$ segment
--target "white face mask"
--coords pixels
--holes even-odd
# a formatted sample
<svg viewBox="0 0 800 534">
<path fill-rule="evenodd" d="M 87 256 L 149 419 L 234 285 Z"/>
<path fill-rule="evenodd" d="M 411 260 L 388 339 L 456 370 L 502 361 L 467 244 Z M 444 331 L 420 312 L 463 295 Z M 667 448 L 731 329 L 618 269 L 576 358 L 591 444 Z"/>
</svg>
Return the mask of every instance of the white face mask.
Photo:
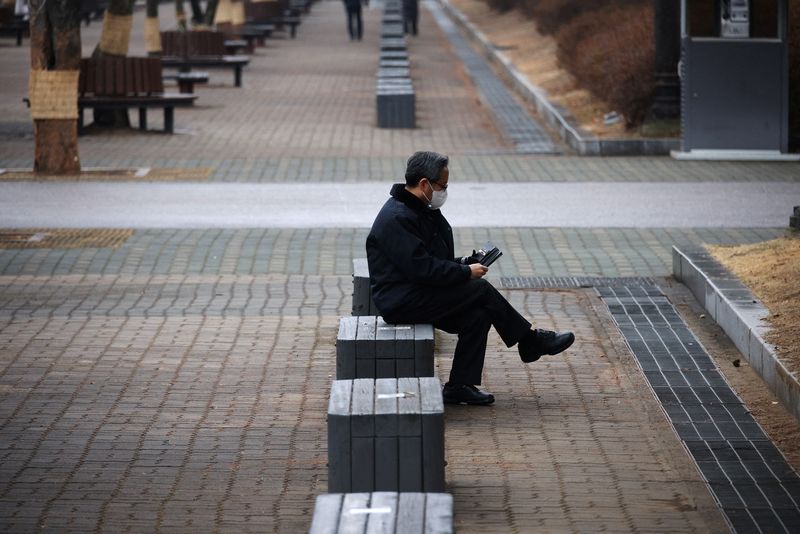
<svg viewBox="0 0 800 534">
<path fill-rule="evenodd" d="M 428 203 L 428 208 L 432 210 L 440 209 L 445 203 L 447 199 L 447 190 L 445 189 L 440 191 L 434 190 L 432 192 L 432 196 Z M 426 198 L 427 201 L 427 195 Z"/>
</svg>

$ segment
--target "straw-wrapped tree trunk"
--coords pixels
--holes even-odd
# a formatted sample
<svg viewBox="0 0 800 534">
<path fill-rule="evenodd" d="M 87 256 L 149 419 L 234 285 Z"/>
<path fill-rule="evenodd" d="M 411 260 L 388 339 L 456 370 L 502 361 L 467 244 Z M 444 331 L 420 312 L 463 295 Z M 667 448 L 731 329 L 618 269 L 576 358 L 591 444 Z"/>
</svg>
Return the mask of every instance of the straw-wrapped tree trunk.
<svg viewBox="0 0 800 534">
<path fill-rule="evenodd" d="M 159 0 L 147 0 L 146 5 L 146 15 L 144 29 L 144 36 L 146 51 L 149 56 L 162 56 L 162 51 L 160 32 L 160 25 L 158 15 L 158 10 Z"/>
<path fill-rule="evenodd" d="M 109 56 L 126 57 L 128 52 L 133 19 L 133 7 L 136 0 L 110 0 L 107 8 L 104 14 L 103 25 L 100 41 L 92 56 L 98 58 Z M 130 123 L 127 110 L 121 109 L 110 109 L 96 108 L 94 112 L 94 123 L 99 126 L 108 127 L 129 127 Z"/>
<path fill-rule="evenodd" d="M 34 171 L 50 173 L 76 173 L 80 171 L 77 129 L 78 107 L 78 83 L 81 53 L 80 24 L 80 0 L 30 0 L 31 66 L 29 85 L 29 95 L 35 135 Z"/>
</svg>

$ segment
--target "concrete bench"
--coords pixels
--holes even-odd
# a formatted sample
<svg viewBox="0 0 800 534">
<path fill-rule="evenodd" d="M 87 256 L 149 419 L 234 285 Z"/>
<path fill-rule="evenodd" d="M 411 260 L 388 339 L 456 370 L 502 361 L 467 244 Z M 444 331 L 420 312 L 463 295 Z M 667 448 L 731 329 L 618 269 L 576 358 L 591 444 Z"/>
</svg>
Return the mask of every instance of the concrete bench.
<svg viewBox="0 0 800 534">
<path fill-rule="evenodd" d="M 336 379 L 419 377 L 434 375 L 434 330 L 431 324 L 417 324 L 401 325 L 387 324 L 381 317 L 371 316 L 341 317 L 336 345 Z"/>
<path fill-rule="evenodd" d="M 389 24 L 384 23 L 381 27 L 380 32 L 380 37 L 383 39 L 398 39 L 404 37 L 404 32 L 402 24 L 389 23 Z"/>
<path fill-rule="evenodd" d="M 421 493 L 375 492 L 369 493 L 324 494 L 316 498 L 312 521 L 309 534 L 341 534 L 354 532 L 373 534 L 451 534 L 453 530 L 453 497 L 448 493 Z"/>
<path fill-rule="evenodd" d="M 410 69 L 401 67 L 397 68 L 393 67 L 389 68 L 385 68 L 379 67 L 377 72 L 377 76 L 379 79 L 386 78 L 406 78 L 410 79 Z"/>
<path fill-rule="evenodd" d="M 415 106 L 416 102 L 414 88 L 409 84 L 379 84 L 376 93 L 377 124 L 379 128 L 415 128 Z M 397 80 L 404 80 L 402 77 Z"/>
<path fill-rule="evenodd" d="M 379 55 L 379 61 L 390 60 L 402 60 L 409 61 L 408 51 L 388 51 L 381 51 Z"/>
<path fill-rule="evenodd" d="M 385 38 L 380 40 L 380 51 L 403 51 L 407 50 L 406 42 L 404 38 Z"/>
<path fill-rule="evenodd" d="M 372 300 L 368 264 L 366 258 L 357 258 L 353 260 L 353 286 L 352 311 L 352 316 L 371 315 L 380 315 Z"/>
<path fill-rule="evenodd" d="M 410 61 L 407 59 L 379 59 L 379 69 L 390 68 L 401 68 L 406 70 L 410 69 Z"/>
<path fill-rule="evenodd" d="M 445 487 L 444 474 L 444 409 L 440 381 L 433 377 L 419 378 L 337 380 L 333 382 L 328 410 L 328 490 L 332 493 L 387 491 L 414 492 L 443 492 Z"/>
</svg>

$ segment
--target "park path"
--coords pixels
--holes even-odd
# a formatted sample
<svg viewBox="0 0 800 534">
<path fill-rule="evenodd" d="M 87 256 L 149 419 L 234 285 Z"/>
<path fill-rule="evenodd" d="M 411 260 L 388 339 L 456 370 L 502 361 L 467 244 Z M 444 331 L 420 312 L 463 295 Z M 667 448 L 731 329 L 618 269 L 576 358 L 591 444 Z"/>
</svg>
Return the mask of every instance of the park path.
<svg viewBox="0 0 800 534">
<path fill-rule="evenodd" d="M 468 71 L 428 11 L 422 9 L 421 34 L 410 43 L 421 128 L 411 131 L 375 129 L 373 95 L 380 2 L 370 2 L 363 43 L 348 41 L 340 1 L 316 2 L 294 39 L 274 39 L 255 53 L 241 89 L 233 88 L 229 72 L 214 74 L 195 108 L 176 112 L 177 136 L 135 132 L 97 133 L 80 138 L 84 166 L 153 170 L 142 177 L 99 172 L 74 180 L 31 183 L 31 176 L 0 174 L 0 262 L 0 531 L 209 532 L 301 532 L 308 528 L 314 497 L 327 490 L 325 409 L 334 367 L 337 318 L 350 313 L 352 258 L 363 256 L 367 216 L 401 177 L 405 158 L 416 149 L 433 149 L 451 154 L 454 184 L 465 184 L 464 200 L 483 195 L 500 206 L 471 220 L 455 188 L 445 212 L 457 222 L 456 243 L 460 252 L 492 239 L 506 252 L 489 277 L 536 326 L 575 330 L 578 340 L 569 352 L 526 366 L 492 334 L 483 385 L 497 396 L 497 404 L 485 409 L 447 407 L 447 484 L 454 497 L 458 532 L 728 531 L 726 519 L 632 353 L 606 298 L 596 288 L 502 282 L 540 277 L 591 276 L 606 284 L 657 283 L 712 357 L 723 365 L 737 356 L 717 328 L 696 320 L 699 312 L 685 289 L 668 280 L 672 244 L 756 242 L 782 234 L 779 211 L 797 192 L 798 174 L 783 164 L 678 163 L 666 158 L 596 158 L 519 154 L 479 95 Z M 0 44 L 0 168 L 30 168 L 32 157 L 30 120 L 20 101 L 26 90 L 27 50 Z M 221 221 L 253 200 L 253 191 L 267 192 L 262 209 L 286 210 L 235 228 Z M 610 217 L 555 219 L 566 194 L 575 205 L 602 210 L 604 197 L 625 224 L 612 224 Z M 455 339 L 438 334 L 436 373 L 446 380 Z M 526 218 L 525 209 L 549 185 L 551 218 Z M 724 366 L 725 377 L 736 384 L 758 384 L 748 367 Z M 184 193 L 182 203 L 159 207 L 157 191 L 169 187 Z M 760 193 L 766 201 L 738 219 L 734 207 Z M 669 207 L 692 201 L 682 225 L 670 223 Z M 82 30 L 87 54 L 100 34 L 98 22 Z M 332 212 L 343 205 L 360 216 L 348 225 Z M 153 225 L 125 213 L 134 209 L 156 212 Z M 65 231 L 66 226 L 93 226 L 88 221 L 126 228 Z M 306 221 L 287 224 L 288 213 L 308 210 Z M 797 423 L 777 415 L 770 425 L 786 429 Z M 137 11 L 134 41 L 140 43 L 143 11 Z M 171 22 L 168 4 L 160 5 L 165 26 Z M 181 212 L 191 223 L 174 222 Z"/>
</svg>

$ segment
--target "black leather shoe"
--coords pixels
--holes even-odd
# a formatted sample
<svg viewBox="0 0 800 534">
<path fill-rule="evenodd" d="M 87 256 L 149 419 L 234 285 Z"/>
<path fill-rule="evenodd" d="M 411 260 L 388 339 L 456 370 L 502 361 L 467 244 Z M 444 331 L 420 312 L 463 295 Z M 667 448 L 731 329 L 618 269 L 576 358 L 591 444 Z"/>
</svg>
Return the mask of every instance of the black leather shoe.
<svg viewBox="0 0 800 534">
<path fill-rule="evenodd" d="M 443 399 L 445 404 L 489 405 L 493 403 L 495 399 L 491 393 L 483 392 L 473 385 L 461 384 L 456 384 L 446 383 L 443 389 Z"/>
<path fill-rule="evenodd" d="M 573 343 L 575 339 L 573 332 L 565 332 L 559 333 L 551 331 L 538 329 L 533 329 L 518 344 L 518 351 L 523 362 L 528 363 L 535 362 L 544 354 L 555 355 L 569 348 Z"/>
</svg>

